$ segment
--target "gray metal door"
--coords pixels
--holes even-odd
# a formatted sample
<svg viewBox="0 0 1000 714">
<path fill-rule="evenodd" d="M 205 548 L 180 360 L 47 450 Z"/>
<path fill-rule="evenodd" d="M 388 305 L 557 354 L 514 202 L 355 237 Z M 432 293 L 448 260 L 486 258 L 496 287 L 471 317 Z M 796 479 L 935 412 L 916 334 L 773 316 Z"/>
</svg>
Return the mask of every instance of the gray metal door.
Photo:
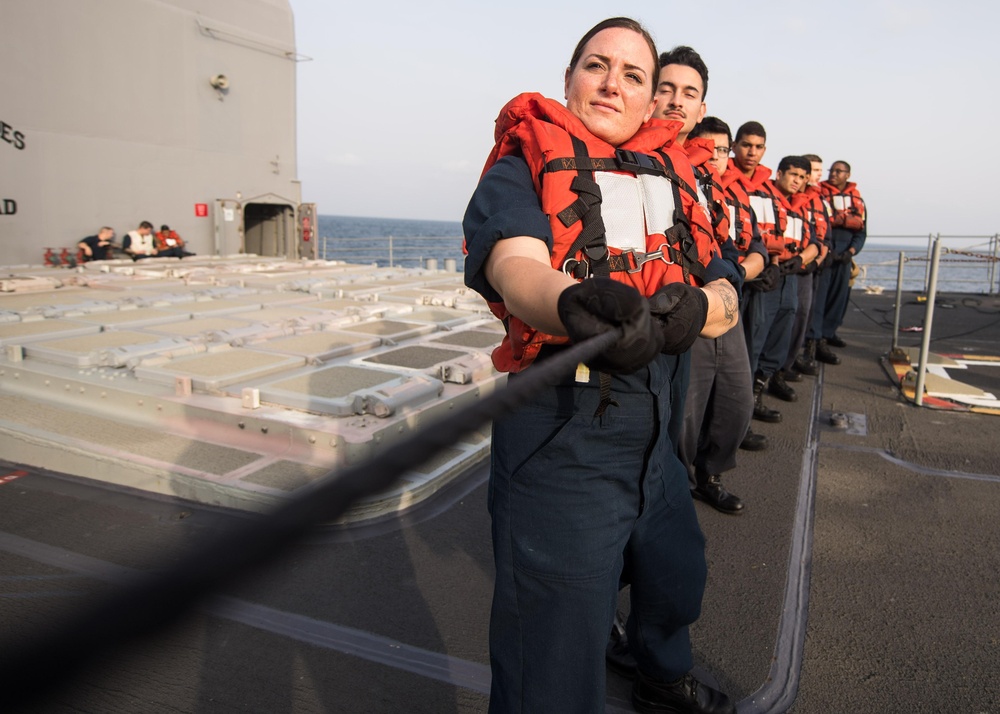
<svg viewBox="0 0 1000 714">
<path fill-rule="evenodd" d="M 245 252 L 243 244 L 243 214 L 241 202 L 232 199 L 215 199 L 214 222 L 215 227 L 214 242 L 215 255 L 230 255 Z"/>
</svg>

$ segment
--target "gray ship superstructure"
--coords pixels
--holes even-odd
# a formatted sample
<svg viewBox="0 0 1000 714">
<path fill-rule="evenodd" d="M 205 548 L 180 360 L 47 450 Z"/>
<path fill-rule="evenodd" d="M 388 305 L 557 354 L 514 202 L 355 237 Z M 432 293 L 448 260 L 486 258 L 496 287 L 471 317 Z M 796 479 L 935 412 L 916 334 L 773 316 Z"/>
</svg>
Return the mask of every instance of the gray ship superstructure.
<svg viewBox="0 0 1000 714">
<path fill-rule="evenodd" d="M 4 264 L 41 263 L 46 248 L 75 250 L 76 242 L 107 224 L 120 236 L 144 220 L 172 226 L 198 255 L 249 253 L 293 258 L 312 255 L 315 207 L 302 204 L 296 157 L 296 65 L 303 57 L 296 52 L 292 11 L 288 0 L 52 0 L 14 0 L 4 3 L 0 32 L 0 94 L 4 99 L 0 120 L 0 236 Z"/>
</svg>

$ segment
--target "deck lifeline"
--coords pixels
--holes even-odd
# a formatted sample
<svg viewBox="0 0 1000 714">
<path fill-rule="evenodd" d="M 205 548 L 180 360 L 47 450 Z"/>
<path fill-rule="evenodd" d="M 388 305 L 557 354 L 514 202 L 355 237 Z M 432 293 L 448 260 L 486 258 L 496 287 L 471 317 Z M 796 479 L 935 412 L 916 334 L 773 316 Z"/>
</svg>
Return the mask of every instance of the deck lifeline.
<svg viewBox="0 0 1000 714">
<path fill-rule="evenodd" d="M 434 270 L 382 268 L 331 261 L 294 261 L 246 256 L 90 263 L 71 270 L 25 265 L 0 269 L 0 443 L 6 459 L 121 486 L 242 510 L 264 511 L 339 466 L 358 463 L 446 413 L 496 389 L 505 379 L 492 369 L 489 353 L 502 337 L 502 330 L 479 296 L 465 288 L 459 274 Z M 395 489 L 359 503 L 343 520 L 355 521 L 394 512 L 429 496 L 488 454 L 489 434 L 481 433 L 409 472 Z"/>
</svg>

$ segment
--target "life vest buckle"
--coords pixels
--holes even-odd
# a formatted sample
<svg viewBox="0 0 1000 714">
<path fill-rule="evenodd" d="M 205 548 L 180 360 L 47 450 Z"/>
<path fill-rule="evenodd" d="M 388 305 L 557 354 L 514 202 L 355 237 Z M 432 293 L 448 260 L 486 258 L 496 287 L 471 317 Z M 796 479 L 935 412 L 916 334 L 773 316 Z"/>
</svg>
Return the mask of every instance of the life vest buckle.
<svg viewBox="0 0 1000 714">
<path fill-rule="evenodd" d="M 641 272 L 642 265 L 646 260 L 646 254 L 639 253 L 634 249 L 629 248 L 622 251 L 621 256 L 624 261 L 626 271 L 630 274 Z"/>
<path fill-rule="evenodd" d="M 670 265 L 675 264 L 669 257 L 669 244 L 663 243 L 657 250 L 643 254 L 633 249 L 626 249 L 620 252 L 625 264 L 625 269 L 629 274 L 640 272 L 644 264 L 657 259 L 662 260 L 665 264 Z"/>
<path fill-rule="evenodd" d="M 589 261 L 597 261 L 606 260 L 609 254 L 608 246 L 603 242 L 599 243 L 593 243 L 584 247 L 583 252 Z"/>
<path fill-rule="evenodd" d="M 616 163 L 621 170 L 637 174 L 641 173 L 664 174 L 664 167 L 661 165 L 651 156 L 624 149 L 616 149 L 615 154 Z"/>
<path fill-rule="evenodd" d="M 670 265 L 675 264 L 675 261 L 671 260 L 669 256 L 669 249 L 670 247 L 668 243 L 662 243 L 657 250 L 646 254 L 643 262 L 648 262 L 649 260 L 658 259 L 662 260 L 665 264 Z"/>
</svg>

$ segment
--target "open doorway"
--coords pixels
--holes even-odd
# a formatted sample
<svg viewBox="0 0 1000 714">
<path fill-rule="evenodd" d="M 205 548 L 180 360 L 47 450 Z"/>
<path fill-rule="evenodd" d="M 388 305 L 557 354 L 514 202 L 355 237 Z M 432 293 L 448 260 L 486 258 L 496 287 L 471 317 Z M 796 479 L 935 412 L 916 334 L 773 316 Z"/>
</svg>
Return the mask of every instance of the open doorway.
<svg viewBox="0 0 1000 714">
<path fill-rule="evenodd" d="M 244 233 L 244 252 L 262 256 L 295 258 L 297 250 L 295 214 L 294 206 L 285 204 L 262 203 L 248 203 L 243 205 Z"/>
</svg>

